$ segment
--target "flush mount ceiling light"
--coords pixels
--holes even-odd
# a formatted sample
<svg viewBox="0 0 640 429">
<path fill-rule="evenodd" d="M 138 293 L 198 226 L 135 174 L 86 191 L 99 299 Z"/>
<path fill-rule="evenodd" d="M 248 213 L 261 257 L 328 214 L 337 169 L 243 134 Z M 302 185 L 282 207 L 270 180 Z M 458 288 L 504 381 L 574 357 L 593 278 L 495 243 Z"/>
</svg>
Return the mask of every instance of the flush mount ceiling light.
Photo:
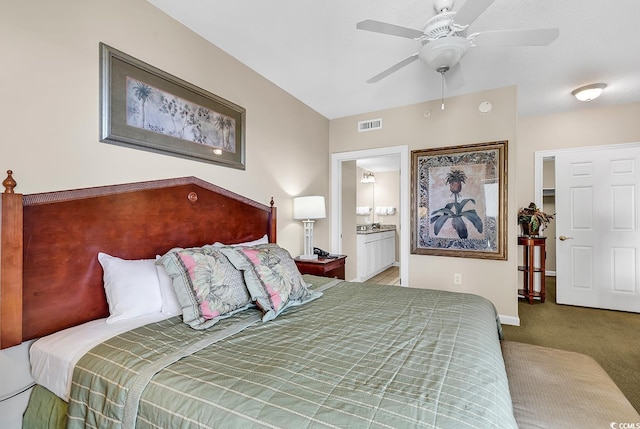
<svg viewBox="0 0 640 429">
<path fill-rule="evenodd" d="M 597 83 L 588 85 L 576 89 L 571 93 L 580 101 L 586 101 L 588 102 L 593 100 L 600 96 L 604 89 L 607 85 L 603 83 Z"/>
</svg>

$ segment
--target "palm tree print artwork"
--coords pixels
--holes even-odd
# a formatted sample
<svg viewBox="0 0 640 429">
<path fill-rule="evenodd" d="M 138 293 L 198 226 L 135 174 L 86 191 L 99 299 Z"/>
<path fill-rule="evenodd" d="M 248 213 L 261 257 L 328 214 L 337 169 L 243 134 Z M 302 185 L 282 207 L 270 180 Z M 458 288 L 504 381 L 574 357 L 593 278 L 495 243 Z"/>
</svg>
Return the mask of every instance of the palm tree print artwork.
<svg viewBox="0 0 640 429">
<path fill-rule="evenodd" d="M 412 151 L 412 175 L 411 254 L 471 257 L 486 259 L 506 259 L 506 145 L 506 141 Z"/>
<path fill-rule="evenodd" d="M 141 105 L 142 115 L 140 127 L 143 128 L 145 127 L 145 104 L 152 94 L 153 90 L 151 87 L 141 82 L 137 82 L 135 85 L 134 92 L 135 97 L 140 101 Z"/>
<path fill-rule="evenodd" d="M 235 134 L 236 125 L 234 119 L 225 115 L 181 98 L 135 79 L 127 77 L 126 91 L 127 95 L 127 110 L 126 119 L 127 125 L 165 135 L 201 144 L 229 152 L 236 153 Z"/>
<path fill-rule="evenodd" d="M 229 136 L 230 138 L 230 132 L 234 125 L 231 118 L 218 114 L 215 119 L 214 126 L 222 133 L 223 139 L 223 148 L 227 150 L 230 145 Z"/>
<path fill-rule="evenodd" d="M 465 206 L 469 203 L 476 204 L 475 199 L 469 198 L 463 198 L 459 200 L 462 189 L 462 184 L 466 182 L 467 177 L 463 170 L 453 169 L 446 175 L 446 182 L 455 200 L 447 204 L 444 207 L 434 211 L 431 217 L 430 221 L 434 226 L 434 234 L 437 236 L 445 224 L 450 220 L 459 238 L 465 239 L 468 238 L 468 230 L 465 219 L 481 234 L 483 231 L 483 224 L 482 220 L 478 215 L 475 209 L 469 209 L 465 210 Z"/>
<path fill-rule="evenodd" d="M 246 111 L 243 107 L 104 44 L 100 42 L 100 141 L 106 143 L 238 169 L 245 169 L 245 149 Z"/>
</svg>

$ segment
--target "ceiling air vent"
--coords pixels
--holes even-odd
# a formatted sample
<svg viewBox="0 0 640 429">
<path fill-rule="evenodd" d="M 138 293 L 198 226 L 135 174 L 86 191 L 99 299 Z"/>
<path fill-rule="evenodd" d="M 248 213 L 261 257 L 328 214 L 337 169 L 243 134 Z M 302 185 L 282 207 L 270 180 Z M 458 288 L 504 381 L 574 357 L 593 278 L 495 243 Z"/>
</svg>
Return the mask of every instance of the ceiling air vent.
<svg viewBox="0 0 640 429">
<path fill-rule="evenodd" d="M 382 129 L 382 119 L 380 118 L 376 119 L 364 121 L 359 121 L 358 124 L 358 132 L 361 132 L 377 130 Z"/>
</svg>

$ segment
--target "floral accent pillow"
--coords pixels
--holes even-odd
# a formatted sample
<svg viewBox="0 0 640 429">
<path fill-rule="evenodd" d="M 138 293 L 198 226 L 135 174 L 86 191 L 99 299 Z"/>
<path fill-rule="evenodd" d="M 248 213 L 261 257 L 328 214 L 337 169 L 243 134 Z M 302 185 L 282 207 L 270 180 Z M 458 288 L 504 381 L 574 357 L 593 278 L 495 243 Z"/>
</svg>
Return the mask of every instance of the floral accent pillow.
<svg viewBox="0 0 640 429">
<path fill-rule="evenodd" d="M 290 306 L 303 304 L 321 296 L 321 293 L 309 290 L 288 251 L 272 243 L 250 247 L 224 247 L 220 249 L 237 269 L 242 270 L 246 284 L 252 298 L 264 313 L 262 320 L 267 321 L 273 319 Z"/>
<path fill-rule="evenodd" d="M 195 329 L 205 329 L 211 326 L 221 319 L 229 316 L 252 305 L 251 298 L 245 285 L 242 273 L 233 266 L 224 254 L 212 246 L 205 246 L 201 248 L 173 249 L 159 259 L 156 263 L 162 265 L 171 279 L 173 287 L 182 308 L 183 321 Z"/>
</svg>

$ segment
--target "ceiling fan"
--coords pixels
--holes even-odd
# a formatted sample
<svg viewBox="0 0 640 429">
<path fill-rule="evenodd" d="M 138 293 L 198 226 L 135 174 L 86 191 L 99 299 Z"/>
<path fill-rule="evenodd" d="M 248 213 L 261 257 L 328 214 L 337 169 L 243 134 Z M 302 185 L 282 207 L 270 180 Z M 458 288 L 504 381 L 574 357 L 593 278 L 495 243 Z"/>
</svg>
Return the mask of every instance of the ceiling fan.
<svg viewBox="0 0 640 429">
<path fill-rule="evenodd" d="M 357 29 L 392 35 L 411 39 L 421 42 L 422 46 L 419 51 L 367 80 L 367 83 L 375 83 L 413 62 L 419 59 L 425 63 L 428 67 L 440 73 L 444 81 L 444 73 L 451 71 L 448 76 L 459 68 L 460 61 L 470 48 L 481 46 L 541 46 L 548 45 L 558 37 L 560 31 L 556 28 L 540 29 L 503 30 L 479 32 L 467 35 L 467 29 L 495 0 L 466 0 L 457 12 L 451 10 L 455 0 L 435 0 L 434 5 L 437 14 L 427 21 L 423 31 L 374 20 L 365 20 L 356 24 Z"/>
</svg>

